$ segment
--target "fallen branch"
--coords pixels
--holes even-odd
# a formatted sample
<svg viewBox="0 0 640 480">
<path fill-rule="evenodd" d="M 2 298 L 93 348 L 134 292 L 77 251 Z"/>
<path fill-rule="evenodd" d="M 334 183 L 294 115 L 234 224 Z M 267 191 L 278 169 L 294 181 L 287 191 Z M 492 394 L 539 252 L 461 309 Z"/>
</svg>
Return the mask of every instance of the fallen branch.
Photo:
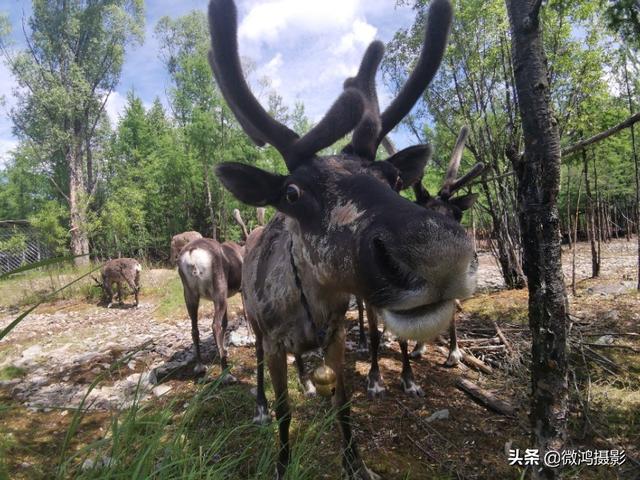
<svg viewBox="0 0 640 480">
<path fill-rule="evenodd" d="M 506 349 L 506 345 L 480 345 L 476 346 L 472 345 L 470 345 L 466 347 L 470 350 L 477 351 L 477 350 L 486 351 L 501 351 Z"/>
<path fill-rule="evenodd" d="M 477 369 L 487 374 L 493 374 L 493 369 L 482 361 L 473 355 L 467 352 L 463 349 L 461 349 L 462 355 L 462 360 L 469 366 Z"/>
<path fill-rule="evenodd" d="M 636 353 L 640 353 L 640 349 L 637 348 L 632 346 L 626 345 L 608 344 L 588 343 L 584 343 L 583 345 L 592 347 L 603 348 L 615 348 L 628 350 L 632 351 Z"/>
<path fill-rule="evenodd" d="M 455 382 L 456 387 L 460 389 L 466 393 L 475 401 L 486 408 L 497 413 L 507 416 L 515 416 L 515 408 L 507 402 L 496 397 L 490 392 L 483 389 L 467 379 L 460 377 Z"/>
<path fill-rule="evenodd" d="M 507 339 L 498 325 L 495 321 L 493 321 L 493 325 L 496 331 L 498 337 L 502 342 L 506 348 L 509 353 L 513 353 L 513 350 L 510 343 Z"/>
</svg>

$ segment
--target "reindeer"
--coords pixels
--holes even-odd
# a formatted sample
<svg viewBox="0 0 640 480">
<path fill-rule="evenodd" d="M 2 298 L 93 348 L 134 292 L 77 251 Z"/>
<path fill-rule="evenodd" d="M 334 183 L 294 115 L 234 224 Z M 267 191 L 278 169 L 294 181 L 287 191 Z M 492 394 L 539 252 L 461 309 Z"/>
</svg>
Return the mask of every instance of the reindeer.
<svg viewBox="0 0 640 480">
<path fill-rule="evenodd" d="M 107 304 L 107 308 L 111 308 L 113 301 L 113 284 L 116 283 L 118 300 L 119 304 L 123 304 L 122 284 L 126 283 L 135 295 L 135 306 L 139 306 L 140 274 L 142 268 L 139 262 L 132 258 L 119 258 L 106 261 L 101 270 L 101 282 L 94 277 L 91 278 L 103 289 L 103 301 Z"/>
<path fill-rule="evenodd" d="M 435 211 L 442 215 L 460 222 L 464 211 L 472 207 L 477 199 L 477 194 L 467 194 L 452 198 L 451 196 L 483 172 L 484 165 L 478 162 L 469 172 L 459 179 L 456 178 L 459 169 L 464 147 L 468 134 L 468 129 L 464 126 L 459 133 L 441 189 L 435 197 L 431 196 L 420 181 L 413 186 L 416 198 L 415 203 L 426 209 Z M 369 397 L 376 397 L 384 394 L 385 389 L 378 365 L 378 352 L 380 337 L 376 309 L 367 305 L 367 317 L 369 329 L 371 349 L 371 366 L 367 379 L 367 392 Z M 417 342 L 412 353 L 408 354 L 408 343 L 406 339 L 399 339 L 402 356 L 403 366 L 401 374 L 401 385 L 405 393 L 415 396 L 424 396 L 424 390 L 415 383 L 409 357 L 418 358 L 424 353 L 426 347 L 424 342 Z M 453 367 L 460 362 L 462 355 L 457 344 L 455 317 L 455 312 L 451 318 L 449 329 L 450 346 L 449 354 L 444 366 Z M 361 338 L 363 326 L 362 313 L 359 311 L 360 331 Z M 392 152 L 396 149 L 388 142 L 385 146 L 387 150 Z M 456 300 L 456 309 L 461 309 L 460 303 Z"/>
<path fill-rule="evenodd" d="M 240 291 L 243 259 L 243 247 L 234 242 L 229 241 L 222 244 L 213 239 L 207 238 L 200 238 L 192 241 L 182 248 L 177 260 L 179 273 L 182 283 L 185 302 L 191 321 L 192 331 L 192 339 L 194 344 L 196 360 L 194 372 L 197 376 L 203 374 L 207 371 L 202 362 L 199 338 L 198 319 L 199 299 L 203 297 L 214 302 L 214 310 L 212 327 L 223 372 L 222 383 L 233 383 L 237 380 L 228 371 L 227 353 L 225 343 L 225 335 L 228 322 L 227 313 L 227 299 Z"/>
<path fill-rule="evenodd" d="M 179 253 L 181 252 L 182 248 L 190 242 L 197 239 L 202 238 L 202 236 L 199 232 L 193 231 L 188 231 L 173 236 L 171 240 L 170 265 L 175 265 L 177 261 Z"/>
<path fill-rule="evenodd" d="M 356 76 L 345 81 L 343 92 L 321 121 L 302 137 L 268 115 L 251 92 L 241 69 L 237 45 L 237 10 L 232 0 L 211 0 L 209 7 L 211 41 L 210 64 L 221 92 L 248 136 L 258 145 L 271 144 L 283 156 L 289 175 L 274 174 L 237 162 L 220 163 L 215 172 L 225 187 L 239 200 L 252 206 L 274 206 L 278 211 L 244 258 L 242 288 L 245 313 L 256 334 L 257 378 L 257 420 L 269 420 L 264 385 L 264 361 L 269 370 L 274 390 L 280 442 L 276 477 L 284 477 L 290 454 L 289 437 L 290 416 L 287 381 L 287 353 L 300 354 L 321 347 L 326 365 L 335 372 L 332 400 L 342 435 L 343 467 L 350 478 L 365 479 L 380 478 L 364 466 L 352 434 L 350 412 L 344 378 L 345 316 L 351 295 L 360 296 L 377 311 L 388 329 L 400 337 L 428 341 L 449 325 L 457 298 L 467 298 L 475 291 L 474 251 L 465 231 L 456 221 L 401 197 L 397 191 L 420 180 L 431 149 L 426 144 L 409 147 L 383 161 L 374 161 L 380 141 L 408 113 L 436 73 L 444 52 L 453 11 L 448 0 L 435 0 L 431 2 L 424 43 L 417 65 L 398 95 L 382 114 L 379 110 L 374 78 L 385 48 L 377 40 L 367 48 Z M 316 154 L 353 130 L 351 141 L 339 154 L 320 157 Z"/>
</svg>

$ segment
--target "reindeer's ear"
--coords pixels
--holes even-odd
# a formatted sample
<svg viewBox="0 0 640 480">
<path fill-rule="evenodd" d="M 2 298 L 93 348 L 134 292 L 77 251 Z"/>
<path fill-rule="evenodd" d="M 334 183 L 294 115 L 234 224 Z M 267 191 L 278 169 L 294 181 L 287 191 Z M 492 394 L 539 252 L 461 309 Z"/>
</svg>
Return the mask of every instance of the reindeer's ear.
<svg viewBox="0 0 640 480">
<path fill-rule="evenodd" d="M 449 203 L 453 204 L 463 211 L 470 209 L 476 201 L 478 197 L 478 194 L 468 194 L 449 199 Z"/>
<path fill-rule="evenodd" d="M 404 188 L 411 186 L 422 179 L 427 162 L 431 159 L 432 151 L 430 145 L 417 145 L 401 150 L 393 155 L 386 160 L 395 166 L 400 172 L 400 176 Z"/>
<path fill-rule="evenodd" d="M 227 162 L 219 165 L 216 169 L 216 174 L 225 187 L 239 200 L 244 203 L 254 206 L 260 206 L 271 205 L 277 202 L 280 198 L 284 182 L 287 177 L 270 173 L 249 165 L 236 162 Z"/>
</svg>

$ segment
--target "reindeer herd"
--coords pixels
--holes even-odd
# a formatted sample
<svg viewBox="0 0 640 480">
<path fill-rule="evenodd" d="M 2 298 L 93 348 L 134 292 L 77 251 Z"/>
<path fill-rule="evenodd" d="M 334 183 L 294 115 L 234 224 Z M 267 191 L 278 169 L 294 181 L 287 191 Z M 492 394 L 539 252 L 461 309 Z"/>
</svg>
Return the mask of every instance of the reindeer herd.
<svg viewBox="0 0 640 480">
<path fill-rule="evenodd" d="M 448 0 L 431 1 L 422 49 L 414 69 L 399 92 L 384 111 L 380 112 L 375 83 L 376 73 L 384 51 L 383 43 L 375 41 L 367 48 L 356 75 L 345 80 L 342 92 L 319 123 L 302 137 L 269 115 L 251 92 L 242 71 L 237 42 L 237 11 L 233 0 L 212 0 L 208 8 L 211 43 L 209 62 L 218 87 L 246 134 L 259 146 L 270 144 L 281 154 L 289 174 L 274 174 L 240 162 L 221 163 L 215 172 L 223 185 L 241 202 L 258 208 L 259 226 L 249 233 L 237 210 L 234 214 L 243 231 L 244 243 L 220 242 L 189 231 L 172 237 L 171 261 L 177 265 L 192 326 L 196 374 L 204 373 L 199 344 L 198 309 L 201 297 L 214 302 L 213 330 L 225 382 L 236 381 L 229 368 L 224 339 L 227 326 L 227 298 L 240 292 L 246 317 L 256 336 L 257 381 L 255 423 L 271 421 L 264 385 L 264 365 L 268 369 L 275 396 L 273 405 L 279 428 L 278 478 L 283 478 L 290 458 L 289 426 L 291 421 L 287 380 L 287 354 L 294 354 L 301 384 L 306 394 L 314 395 L 319 376 L 306 374 L 302 354 L 320 349 L 342 437 L 343 468 L 349 478 L 366 479 L 380 478 L 363 463 L 354 437 L 344 374 L 346 325 L 344 319 L 353 295 L 360 305 L 360 346 L 366 346 L 362 304 L 366 305 L 371 361 L 366 389 L 371 397 L 383 394 L 385 387 L 378 367 L 379 321 L 399 339 L 403 362 L 401 386 L 408 395 L 425 395 L 413 376 L 409 359 L 424 352 L 424 344 L 448 328 L 451 341 L 447 365 L 457 365 L 461 356 L 456 343 L 455 312 L 460 300 L 470 297 L 476 289 L 477 258 L 471 242 L 459 221 L 476 199 L 475 194 L 453 195 L 483 171 L 483 164 L 476 164 L 465 176 L 457 177 L 468 129 L 462 128 L 441 188 L 435 197 L 430 195 L 421 182 L 432 153 L 430 145 L 416 145 L 397 152 L 385 137 L 409 112 L 434 77 L 443 58 L 453 10 Z M 102 284 L 111 306 L 113 282 L 117 284 L 121 301 L 121 283 L 128 283 L 138 299 L 140 264 L 131 258 L 109 261 L 104 268 Z M 338 155 L 318 156 L 319 152 L 352 132 L 351 140 Z M 416 201 L 405 200 L 398 192 L 412 187 Z M 272 207 L 277 212 L 265 226 L 264 207 Z M 390 155 L 384 160 L 376 160 L 380 143 Z M 408 339 L 419 341 L 411 355 L 408 350 Z"/>
</svg>

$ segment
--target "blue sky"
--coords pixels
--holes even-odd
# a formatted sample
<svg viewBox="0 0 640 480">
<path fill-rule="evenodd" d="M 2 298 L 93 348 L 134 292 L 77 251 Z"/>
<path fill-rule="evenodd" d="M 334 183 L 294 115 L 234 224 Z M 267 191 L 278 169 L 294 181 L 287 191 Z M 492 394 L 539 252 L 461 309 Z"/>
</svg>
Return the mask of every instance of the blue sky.
<svg viewBox="0 0 640 480">
<path fill-rule="evenodd" d="M 413 22 L 413 13 L 409 7 L 395 7 L 395 0 L 236 0 L 239 11 L 239 40 L 241 55 L 250 58 L 256 65 L 255 79 L 266 75 L 271 79 L 273 88 L 281 94 L 287 104 L 291 105 L 298 100 L 304 102 L 308 115 L 314 120 L 318 120 L 339 94 L 344 79 L 355 72 L 363 51 L 371 40 L 378 39 L 387 42 L 399 28 L 407 27 Z M 158 55 L 159 45 L 153 32 L 156 24 L 162 16 L 179 17 L 193 10 L 206 10 L 207 0 L 146 0 L 145 40 L 143 45 L 130 48 L 127 52 L 119 85 L 107 102 L 107 110 L 112 122 L 116 121 L 125 104 L 127 92 L 133 89 L 148 106 L 157 95 L 165 104 L 170 82 Z M 15 104 L 12 91 L 16 86 L 4 63 L 0 67 L 0 97 L 4 97 L 4 106 L 0 106 L 0 166 L 5 162 L 10 150 L 17 144 L 7 112 Z M 9 14 L 15 49 L 23 47 L 22 18 L 31 13 L 31 2 L 26 0 L 1 0 L 0 11 Z M 380 105 L 385 105 L 390 97 L 379 80 Z M 403 138 L 396 138 L 399 147 L 404 146 Z"/>
</svg>

